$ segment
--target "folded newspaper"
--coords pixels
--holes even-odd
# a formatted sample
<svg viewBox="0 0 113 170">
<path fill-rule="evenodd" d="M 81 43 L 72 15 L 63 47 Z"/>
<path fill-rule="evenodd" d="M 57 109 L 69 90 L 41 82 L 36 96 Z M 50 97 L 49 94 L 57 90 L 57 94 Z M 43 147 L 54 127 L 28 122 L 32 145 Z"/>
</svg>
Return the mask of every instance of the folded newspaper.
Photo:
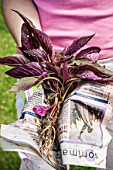
<svg viewBox="0 0 113 170">
<path fill-rule="evenodd" d="M 42 86 L 39 87 L 35 93 L 31 96 L 29 100 L 25 105 L 22 111 L 22 115 L 19 120 L 11 124 L 7 125 L 1 125 L 1 145 L 4 150 L 13 151 L 20 151 L 37 155 L 41 157 L 52 166 L 56 169 L 62 170 L 66 169 L 66 165 L 76 165 L 94 167 L 105 168 L 106 166 L 107 147 L 111 140 L 111 136 L 106 129 L 106 127 L 112 115 L 112 110 L 113 94 L 111 93 L 113 89 L 113 85 L 111 84 L 91 83 L 87 82 L 77 86 L 70 96 L 65 100 L 62 110 L 57 122 L 57 131 L 58 141 L 55 141 L 53 148 L 52 147 L 50 156 L 45 153 L 41 154 L 40 149 L 43 142 L 42 140 L 40 143 L 38 137 L 41 132 L 40 126 L 43 119 L 35 114 L 33 110 L 34 105 L 44 105 L 44 92 Z"/>
<path fill-rule="evenodd" d="M 89 36 L 85 36 L 73 41 L 72 44 L 66 47 L 61 51 L 56 51 L 52 50 L 53 46 L 52 42 L 49 36 L 43 32 L 37 29 L 29 19 L 18 11 L 13 10 L 12 12 L 16 12 L 24 21 L 21 30 L 21 47 L 17 47 L 18 54 L 1 58 L 0 59 L 0 64 L 2 64 L 14 67 L 7 71 L 6 74 L 17 79 L 19 79 L 10 90 L 13 92 L 24 92 L 26 97 L 26 103 L 23 108 L 21 104 L 20 106 L 22 110 L 20 118 L 15 122 L 8 125 L 1 125 L 1 136 L 0 140 L 1 146 L 4 150 L 12 150 L 25 152 L 35 154 L 33 155 L 38 155 L 56 169 L 61 170 L 66 169 L 68 165 L 77 165 L 94 167 L 105 168 L 106 164 L 107 147 L 111 140 L 111 137 L 106 128 L 107 125 L 112 116 L 112 106 L 113 98 L 112 94 L 113 82 L 113 71 L 105 68 L 98 63 L 100 47 L 95 46 L 84 49 L 83 47 L 93 38 L 94 34 Z M 36 91 L 33 93 L 33 88 Z"/>
</svg>

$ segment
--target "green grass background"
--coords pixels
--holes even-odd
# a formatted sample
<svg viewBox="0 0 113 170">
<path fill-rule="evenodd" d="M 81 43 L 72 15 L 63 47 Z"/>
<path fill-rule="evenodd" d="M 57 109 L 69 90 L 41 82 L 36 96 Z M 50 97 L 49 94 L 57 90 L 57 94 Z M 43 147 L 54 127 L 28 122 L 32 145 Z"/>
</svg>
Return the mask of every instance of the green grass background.
<svg viewBox="0 0 113 170">
<path fill-rule="evenodd" d="M 17 118 L 16 114 L 15 101 L 15 94 L 13 93 L 9 93 L 8 91 L 14 83 L 15 81 L 16 80 L 4 74 L 4 72 L 8 70 L 9 68 L 8 66 L 4 66 L 0 65 L 0 124 L 8 124 L 16 120 Z M 10 55 L 16 53 L 16 45 L 8 30 L 6 26 L 2 15 L 1 6 L 1 0 L 0 1 L 0 57 L 2 57 Z M 2 151 L 2 149 L 0 149 L 0 170 L 18 170 L 20 165 L 20 159 L 17 152 L 10 152 Z M 95 168 L 91 168 L 74 166 L 70 168 L 72 169 L 70 170 L 95 170 Z"/>
</svg>

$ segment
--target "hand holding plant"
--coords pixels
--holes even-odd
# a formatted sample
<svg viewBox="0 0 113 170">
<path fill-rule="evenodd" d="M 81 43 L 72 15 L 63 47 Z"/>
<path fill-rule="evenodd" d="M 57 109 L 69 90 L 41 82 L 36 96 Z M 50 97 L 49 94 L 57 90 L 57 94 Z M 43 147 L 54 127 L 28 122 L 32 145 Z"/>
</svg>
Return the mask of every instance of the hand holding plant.
<svg viewBox="0 0 113 170">
<path fill-rule="evenodd" d="M 97 63 L 98 58 L 93 58 L 91 54 L 95 53 L 99 53 L 101 49 L 96 46 L 85 49 L 80 50 L 85 44 L 92 39 L 94 35 L 86 36 L 74 41 L 71 45 L 67 47 L 62 51 L 53 53 L 52 48 L 52 43 L 50 38 L 46 34 L 39 30 L 35 28 L 32 22 L 26 17 L 17 11 L 14 12 L 18 13 L 24 22 L 21 29 L 21 40 L 22 46 L 17 48 L 19 54 L 14 55 L 5 57 L 0 59 L 0 64 L 8 65 L 15 67 L 6 72 L 7 75 L 16 78 L 20 80 L 9 90 L 15 92 L 24 91 L 36 85 L 42 85 L 46 97 L 45 102 L 48 106 L 34 106 L 33 112 L 44 118 L 43 119 L 41 128 L 41 132 L 39 138 L 43 143 L 41 149 L 42 153 L 46 152 L 49 155 L 51 155 L 50 149 L 53 145 L 56 139 L 57 139 L 56 134 L 56 122 L 61 111 L 63 103 L 65 100 L 71 93 L 81 81 L 83 82 L 87 80 L 90 81 L 95 81 L 103 83 L 109 82 L 113 82 L 113 72 L 104 68 Z"/>
</svg>

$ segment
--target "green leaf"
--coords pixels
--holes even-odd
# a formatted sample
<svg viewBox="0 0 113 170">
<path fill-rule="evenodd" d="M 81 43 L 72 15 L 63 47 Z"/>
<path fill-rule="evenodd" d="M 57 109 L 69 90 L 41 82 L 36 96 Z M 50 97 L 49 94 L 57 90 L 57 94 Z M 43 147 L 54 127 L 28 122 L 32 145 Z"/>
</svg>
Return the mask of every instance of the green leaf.
<svg viewBox="0 0 113 170">
<path fill-rule="evenodd" d="M 13 92 L 15 92 L 24 91 L 30 88 L 35 85 L 36 81 L 37 83 L 37 78 L 33 77 L 25 77 L 27 78 L 22 78 L 15 83 L 13 87 L 8 91 Z"/>
<path fill-rule="evenodd" d="M 113 72 L 103 67 L 96 63 L 94 63 L 90 61 L 89 61 L 86 59 L 82 59 L 80 60 L 76 60 L 71 63 L 69 67 L 72 67 L 70 66 L 75 65 L 76 66 L 77 64 L 79 71 L 82 70 L 90 70 L 97 74 L 98 75 L 102 77 L 106 77 L 107 76 L 108 77 L 113 76 Z"/>
</svg>

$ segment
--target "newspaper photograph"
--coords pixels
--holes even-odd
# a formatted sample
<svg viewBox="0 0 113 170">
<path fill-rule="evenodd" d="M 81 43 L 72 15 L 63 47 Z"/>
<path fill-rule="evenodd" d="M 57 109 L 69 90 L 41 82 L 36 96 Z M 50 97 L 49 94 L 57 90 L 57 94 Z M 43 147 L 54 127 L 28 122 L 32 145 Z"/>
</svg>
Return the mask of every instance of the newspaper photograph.
<svg viewBox="0 0 113 170">
<path fill-rule="evenodd" d="M 111 140 L 111 136 L 107 130 L 106 127 L 109 121 L 112 116 L 112 105 L 113 97 L 111 93 L 112 89 L 113 88 L 111 84 L 106 84 L 102 85 L 98 83 L 87 83 L 80 85 L 70 96 L 64 104 L 60 118 L 58 131 L 60 144 L 61 147 L 63 164 L 67 164 L 74 165 L 76 164 L 82 166 L 96 167 L 100 168 L 104 168 L 106 167 L 106 163 L 107 147 Z"/>
</svg>

